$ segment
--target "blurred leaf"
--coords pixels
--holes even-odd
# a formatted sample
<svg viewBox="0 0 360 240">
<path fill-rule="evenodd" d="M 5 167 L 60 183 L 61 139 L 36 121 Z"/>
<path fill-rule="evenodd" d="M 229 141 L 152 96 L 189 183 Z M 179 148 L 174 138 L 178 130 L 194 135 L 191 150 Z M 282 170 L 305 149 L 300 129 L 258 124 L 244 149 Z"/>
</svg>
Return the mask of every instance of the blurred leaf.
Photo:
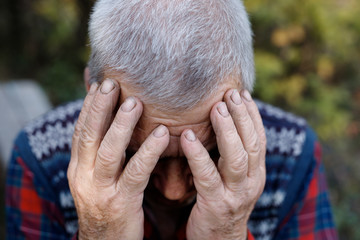
<svg viewBox="0 0 360 240">
<path fill-rule="evenodd" d="M 318 74 L 320 78 L 326 80 L 332 77 L 334 74 L 335 68 L 334 70 L 334 65 L 331 59 L 326 56 L 321 56 L 319 60 L 317 62 L 317 76 Z"/>
<path fill-rule="evenodd" d="M 277 90 L 278 95 L 283 97 L 288 104 L 292 107 L 295 107 L 300 104 L 300 103 L 302 99 L 302 94 L 306 86 L 306 81 L 304 77 L 300 75 L 294 75 L 285 79 L 278 81 L 275 82 L 275 87 Z"/>
<path fill-rule="evenodd" d="M 53 62 L 39 77 L 40 82 L 44 86 L 47 91 L 48 95 L 54 104 L 59 104 L 71 100 L 85 97 L 85 90 L 84 83 L 82 80 L 82 73 L 75 71 L 73 66 L 69 63 L 60 61 L 58 62 Z"/>
<path fill-rule="evenodd" d="M 255 62 L 257 78 L 257 83 L 255 87 L 255 91 L 262 93 L 262 98 L 269 101 L 274 100 L 275 93 L 270 85 L 273 79 L 277 79 L 282 75 L 284 71 L 283 66 L 281 60 L 275 55 L 270 53 L 259 51 L 255 51 Z"/>
</svg>

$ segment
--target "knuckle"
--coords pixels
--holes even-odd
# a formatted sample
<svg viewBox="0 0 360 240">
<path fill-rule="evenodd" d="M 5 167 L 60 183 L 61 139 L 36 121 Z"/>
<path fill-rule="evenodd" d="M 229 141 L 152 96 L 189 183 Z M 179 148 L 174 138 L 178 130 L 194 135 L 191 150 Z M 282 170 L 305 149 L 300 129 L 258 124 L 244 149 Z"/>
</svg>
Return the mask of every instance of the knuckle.
<svg viewBox="0 0 360 240">
<path fill-rule="evenodd" d="M 202 181 L 201 182 L 204 188 L 215 188 L 221 184 L 221 179 L 217 177 L 216 178 L 217 173 L 215 169 L 208 166 L 209 167 L 204 167 L 199 173 L 199 177 Z"/>
<path fill-rule="evenodd" d="M 231 143 L 235 140 L 233 139 L 238 139 L 239 137 L 237 130 L 234 128 L 230 128 L 225 130 L 224 130 L 222 138 L 227 142 Z"/>
<path fill-rule="evenodd" d="M 204 169 L 203 167 L 199 173 L 199 177 L 204 180 L 208 180 L 207 181 L 214 179 L 211 177 L 213 176 L 213 172 L 210 167 L 204 167 Z"/>
<path fill-rule="evenodd" d="M 93 115 L 94 114 L 101 114 L 103 112 L 107 105 L 106 106 L 106 101 L 103 101 L 103 99 L 100 99 L 97 97 L 94 102 L 91 109 Z"/>
<path fill-rule="evenodd" d="M 97 151 L 97 155 L 99 162 L 103 167 L 107 167 L 112 165 L 113 164 L 115 155 L 111 149 L 105 145 L 101 145 L 101 146 L 98 152 Z"/>
<path fill-rule="evenodd" d="M 250 145 L 249 154 L 253 156 L 256 156 L 260 154 L 260 150 L 261 150 L 260 146 L 260 142 L 258 137 L 254 134 L 251 140 Z"/>
<path fill-rule="evenodd" d="M 78 140 L 79 136 L 80 136 L 79 131 L 77 131 L 75 130 L 72 136 L 72 143 L 74 143 Z"/>
<path fill-rule="evenodd" d="M 244 109 L 238 109 L 238 111 L 234 112 L 234 116 L 236 120 L 237 121 L 242 124 L 244 124 L 245 122 L 245 124 L 249 122 L 250 118 L 244 106 Z"/>
<path fill-rule="evenodd" d="M 238 162 L 244 162 L 248 161 L 249 155 L 245 150 L 244 148 L 237 148 L 236 151 L 235 155 L 239 157 L 236 158 L 240 161 Z"/>
<path fill-rule="evenodd" d="M 141 147 L 141 148 L 138 153 L 138 158 L 143 159 L 147 159 L 151 158 L 152 159 L 158 157 L 158 155 L 156 151 L 157 147 L 153 145 L 151 141 L 146 141 Z"/>
<path fill-rule="evenodd" d="M 91 95 L 87 94 L 83 103 L 82 109 L 89 109 L 87 108 L 91 105 L 93 98 Z"/>
<path fill-rule="evenodd" d="M 84 126 L 81 131 L 79 136 L 81 140 L 80 142 L 80 146 L 83 147 L 87 147 L 87 146 L 95 141 L 95 139 L 93 139 L 93 134 L 94 136 L 93 130 L 89 126 L 85 125 Z"/>
<path fill-rule="evenodd" d="M 206 163 L 209 157 L 208 153 L 207 152 L 205 153 L 202 151 L 195 151 L 192 156 L 191 158 L 195 160 L 193 161 L 200 162 L 204 162 Z"/>
<path fill-rule="evenodd" d="M 79 154 L 81 157 L 81 153 L 84 152 L 85 152 L 89 145 L 87 141 L 84 141 L 82 138 L 81 142 L 80 140 L 78 146 L 79 150 Z"/>
<path fill-rule="evenodd" d="M 141 153 L 142 153 L 141 156 L 144 157 L 154 157 L 155 154 L 153 150 L 154 148 L 151 147 L 149 143 L 150 142 L 146 142 L 148 143 L 143 145 Z"/>
<path fill-rule="evenodd" d="M 244 203 L 237 198 L 231 197 L 229 197 L 224 199 L 225 208 L 226 212 L 227 212 L 232 215 L 237 212 L 242 208 Z"/>
<path fill-rule="evenodd" d="M 112 124 L 113 128 L 120 132 L 124 135 L 131 135 L 133 131 L 133 125 L 134 125 L 127 117 L 121 116 L 116 116 L 114 119 Z"/>
<path fill-rule="evenodd" d="M 248 153 L 244 150 L 240 151 L 240 153 L 239 160 L 245 162 L 247 162 L 249 157 Z"/>
<path fill-rule="evenodd" d="M 138 174 L 128 174 L 125 188 L 126 192 L 130 193 L 131 192 L 134 190 L 132 189 L 134 186 L 138 186 L 140 184 L 141 180 L 141 179 Z"/>
<path fill-rule="evenodd" d="M 125 191 L 125 193 L 130 194 L 132 194 L 135 190 L 139 188 L 143 182 L 144 180 L 144 174 L 141 173 L 142 169 L 142 167 L 137 164 L 128 164 L 126 167 L 127 169 L 128 170 L 124 172 L 125 177 L 124 175 L 122 178 L 124 182 L 118 187 L 120 187 L 120 191 Z"/>
<path fill-rule="evenodd" d="M 247 168 L 248 157 L 249 157 L 248 153 L 244 150 L 237 150 L 236 157 L 234 157 L 235 161 L 231 161 L 230 166 L 230 167 L 233 171 L 238 173 L 241 172 L 245 171 Z"/>
<path fill-rule="evenodd" d="M 227 145 L 232 145 L 236 142 L 240 140 L 240 137 L 235 127 L 229 127 L 223 130 L 216 134 L 220 141 Z"/>
<path fill-rule="evenodd" d="M 85 100 L 82 107 L 81 112 L 83 113 L 89 110 L 91 106 L 93 98 L 88 96 L 85 98 Z"/>
<path fill-rule="evenodd" d="M 128 169 L 128 173 L 132 173 L 128 175 L 130 176 L 129 177 L 133 179 L 131 180 L 138 180 L 138 176 L 139 177 L 142 175 L 146 174 L 147 170 L 146 165 L 139 157 L 140 156 L 134 156 L 130 161 L 128 165 L 126 166 Z"/>
<path fill-rule="evenodd" d="M 82 129 L 84 124 L 79 120 L 78 120 L 75 125 L 74 131 L 72 137 L 72 141 L 73 143 L 76 142 L 79 137 L 80 137 Z"/>
<path fill-rule="evenodd" d="M 77 137 L 79 136 L 83 126 L 84 125 L 82 121 L 80 120 L 78 120 L 76 124 L 74 129 L 74 133 L 73 135 Z"/>
</svg>

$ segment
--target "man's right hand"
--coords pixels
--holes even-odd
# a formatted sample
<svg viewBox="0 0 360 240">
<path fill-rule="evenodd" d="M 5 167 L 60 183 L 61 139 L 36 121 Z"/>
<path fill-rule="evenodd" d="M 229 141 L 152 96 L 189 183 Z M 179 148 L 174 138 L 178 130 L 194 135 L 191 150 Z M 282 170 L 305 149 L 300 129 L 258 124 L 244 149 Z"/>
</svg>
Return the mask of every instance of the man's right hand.
<svg viewBox="0 0 360 240">
<path fill-rule="evenodd" d="M 134 128 L 142 113 L 142 104 L 138 99 L 131 97 L 126 99 L 113 117 L 113 111 L 118 102 L 120 89 L 117 83 L 108 79 L 99 86 L 93 83 L 86 98 L 75 128 L 72 143 L 71 159 L 68 170 L 68 177 L 70 188 L 78 214 L 79 224 L 79 239 L 143 239 L 144 232 L 143 227 L 144 216 L 142 206 L 144 192 L 152 172 L 160 156 L 169 143 L 169 132 L 165 126 L 159 126 L 148 137 L 124 168 L 125 152 L 131 138 Z"/>
</svg>

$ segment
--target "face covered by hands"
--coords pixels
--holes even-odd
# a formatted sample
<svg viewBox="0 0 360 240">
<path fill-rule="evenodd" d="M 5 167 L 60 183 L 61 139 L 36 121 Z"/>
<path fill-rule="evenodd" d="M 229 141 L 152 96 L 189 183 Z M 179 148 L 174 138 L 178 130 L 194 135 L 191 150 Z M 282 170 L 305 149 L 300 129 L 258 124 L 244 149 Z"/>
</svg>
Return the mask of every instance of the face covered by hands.
<svg viewBox="0 0 360 240">
<path fill-rule="evenodd" d="M 196 190 L 197 198 L 188 220 L 186 235 L 188 239 L 245 239 L 247 221 L 256 201 L 262 192 L 265 181 L 265 133 L 259 113 L 248 92 L 243 91 L 241 97 L 236 89 L 220 92 L 221 97 L 211 104 L 209 124 L 215 132 L 214 142 L 217 146 L 220 155 L 217 164 L 210 157 L 208 151 L 212 141 L 207 141 L 210 135 L 194 128 L 191 124 L 176 128 L 178 135 L 174 143 L 172 135 L 174 129 L 168 121 L 157 121 L 146 130 L 141 131 L 142 139 L 138 137 L 139 118 L 144 115 L 142 102 L 137 98 L 121 96 L 123 103 L 117 111 L 116 106 L 119 96 L 120 88 L 116 81 L 105 80 L 100 88 L 96 85 L 92 86 L 86 99 L 77 124 L 73 139 L 72 155 L 68 173 L 70 188 L 73 195 L 79 218 L 79 238 L 110 239 L 114 238 L 143 239 L 143 221 L 144 217 L 142 206 L 144 191 L 151 175 L 157 172 L 159 158 L 179 151 L 186 157 Z M 159 190 L 165 197 L 171 196 L 172 188 L 179 188 L 185 181 L 173 180 L 178 184 L 165 184 L 172 181 L 169 176 L 182 174 L 170 174 L 181 171 L 173 166 L 162 179 L 164 188 Z M 132 142 L 139 143 L 134 154 L 125 166 L 126 150 Z M 107 91 L 103 91 L 105 85 L 109 86 Z M 177 196 L 188 196 L 177 192 Z M 190 188 L 184 187 L 185 192 Z"/>
</svg>

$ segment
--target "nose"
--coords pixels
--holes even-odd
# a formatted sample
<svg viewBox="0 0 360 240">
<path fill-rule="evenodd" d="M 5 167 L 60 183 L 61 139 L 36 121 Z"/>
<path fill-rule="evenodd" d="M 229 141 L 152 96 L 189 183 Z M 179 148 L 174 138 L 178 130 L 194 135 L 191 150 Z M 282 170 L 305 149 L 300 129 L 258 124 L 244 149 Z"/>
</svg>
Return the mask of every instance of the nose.
<svg viewBox="0 0 360 240">
<path fill-rule="evenodd" d="M 179 200 L 183 198 L 186 195 L 188 187 L 187 186 L 186 179 L 182 176 L 178 174 L 174 173 L 170 173 L 167 177 L 165 181 L 163 186 L 162 193 L 167 199 L 172 200 Z"/>
<path fill-rule="evenodd" d="M 173 159 L 168 162 L 167 166 L 157 173 L 157 180 L 159 180 L 155 182 L 155 185 L 158 189 L 163 195 L 165 197 L 170 200 L 180 200 L 186 197 L 187 193 L 191 190 L 192 180 L 188 166 L 184 167 L 181 160 Z"/>
</svg>

